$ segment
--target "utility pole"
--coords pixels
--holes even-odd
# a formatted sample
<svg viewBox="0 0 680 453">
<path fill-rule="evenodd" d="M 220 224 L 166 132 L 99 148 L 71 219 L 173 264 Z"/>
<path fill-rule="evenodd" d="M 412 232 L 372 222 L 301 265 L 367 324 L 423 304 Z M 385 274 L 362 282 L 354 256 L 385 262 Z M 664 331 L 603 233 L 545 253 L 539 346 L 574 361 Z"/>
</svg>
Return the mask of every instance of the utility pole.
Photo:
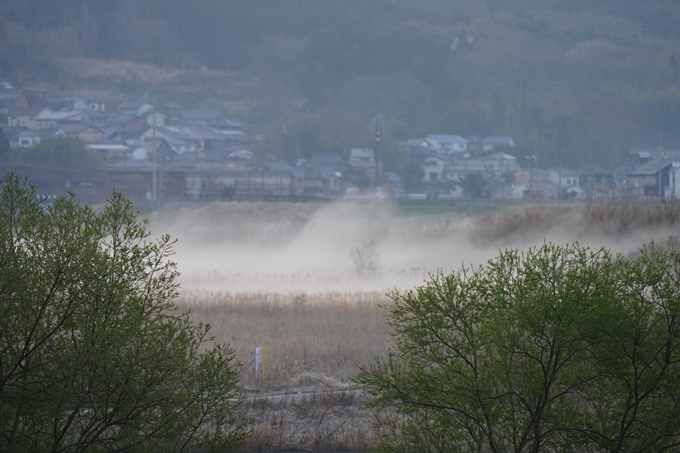
<svg viewBox="0 0 680 453">
<path fill-rule="evenodd" d="M 382 121 L 378 118 L 376 118 L 375 123 L 375 145 L 374 149 L 375 167 L 375 187 L 377 192 L 380 181 L 381 172 L 380 172 L 379 149 L 380 142 L 382 133 Z"/>
<path fill-rule="evenodd" d="M 537 154 L 537 135 L 534 135 L 534 153 L 532 157 L 533 160 L 532 164 L 535 162 Z M 530 189 L 533 193 L 533 164 L 530 168 Z"/>
<path fill-rule="evenodd" d="M 152 202 L 156 203 L 158 195 L 157 184 L 157 160 L 156 137 L 156 110 L 153 106 L 152 113 Z"/>
<path fill-rule="evenodd" d="M 535 164 L 537 159 L 537 155 L 525 155 L 526 158 L 529 162 L 530 178 L 530 182 L 529 191 L 532 197 L 533 197 L 533 186 L 534 174 Z"/>
</svg>

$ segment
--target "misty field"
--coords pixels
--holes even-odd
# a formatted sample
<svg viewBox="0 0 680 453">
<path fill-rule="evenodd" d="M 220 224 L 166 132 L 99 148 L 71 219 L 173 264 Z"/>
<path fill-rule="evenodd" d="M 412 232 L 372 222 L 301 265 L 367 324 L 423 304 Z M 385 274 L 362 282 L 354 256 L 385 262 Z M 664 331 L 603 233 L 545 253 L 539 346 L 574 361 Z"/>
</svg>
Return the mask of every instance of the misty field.
<svg viewBox="0 0 680 453">
<path fill-rule="evenodd" d="M 577 241 L 592 248 L 607 247 L 618 253 L 634 253 L 644 244 L 674 242 L 680 211 L 676 203 L 637 203 L 613 202 L 588 204 L 538 204 L 455 209 L 449 205 L 422 207 L 376 204 L 215 203 L 199 207 L 172 208 L 151 214 L 151 231 L 167 232 L 177 239 L 175 259 L 182 274 L 181 308 L 190 308 L 194 319 L 209 323 L 218 341 L 231 343 L 244 365 L 243 384 L 248 388 L 292 390 L 302 387 L 341 387 L 376 355 L 385 355 L 391 344 L 381 305 L 391 303 L 387 292 L 408 290 L 423 283 L 430 273 L 455 271 L 465 266 L 482 264 L 506 247 L 522 249 L 548 241 L 563 243 Z M 267 372 L 256 381 L 253 363 L 255 347 L 267 347 Z M 366 251 L 371 244 L 371 254 L 358 260 L 371 260 L 375 268 L 366 275 L 357 261 L 357 251 Z"/>
<path fill-rule="evenodd" d="M 391 204 L 332 204 L 216 203 L 198 207 L 171 208 L 151 214 L 151 230 L 170 234 L 178 240 L 175 258 L 181 273 L 182 293 L 177 305 L 190 310 L 193 319 L 211 324 L 216 341 L 230 343 L 243 366 L 242 384 L 247 396 L 350 390 L 349 379 L 371 364 L 375 356 L 386 356 L 392 344 L 383 306 L 392 302 L 387 293 L 408 290 L 424 282 L 432 272 L 451 272 L 469 265 L 480 265 L 506 247 L 522 249 L 548 241 L 563 243 L 577 241 L 592 248 L 607 247 L 620 254 L 635 253 L 644 244 L 674 247 L 680 210 L 676 203 L 642 203 L 613 202 L 590 204 L 543 204 L 483 207 L 425 206 L 402 206 Z M 246 407 L 254 421 L 254 433 L 248 445 L 249 451 L 304 448 L 315 450 L 367 450 L 371 444 L 370 417 L 357 402 L 356 395 L 340 392 L 334 396 L 294 403 L 253 401 Z M 255 347 L 266 347 L 265 369 L 255 376 Z M 361 272 L 356 258 L 373 261 L 375 271 Z"/>
</svg>

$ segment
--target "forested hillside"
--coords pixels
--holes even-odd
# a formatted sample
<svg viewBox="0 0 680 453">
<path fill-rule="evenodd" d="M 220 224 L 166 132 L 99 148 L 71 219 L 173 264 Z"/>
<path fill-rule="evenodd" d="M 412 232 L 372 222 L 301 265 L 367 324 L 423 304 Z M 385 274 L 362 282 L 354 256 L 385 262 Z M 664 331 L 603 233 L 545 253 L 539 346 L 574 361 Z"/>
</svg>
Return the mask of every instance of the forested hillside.
<svg viewBox="0 0 680 453">
<path fill-rule="evenodd" d="M 540 166 L 597 164 L 609 166 L 632 162 L 630 151 L 639 145 L 680 147 L 680 8 L 675 0 L 354 0 L 350 1 L 312 0 L 205 0 L 197 2 L 179 0 L 0 0 L 0 78 L 19 84 L 50 84 L 59 88 L 88 86 L 71 70 L 74 59 L 127 60 L 198 73 L 226 71 L 235 87 L 202 100 L 225 105 L 239 101 L 241 119 L 273 125 L 262 146 L 284 156 L 305 155 L 315 151 L 347 151 L 347 146 L 368 146 L 371 142 L 371 120 L 381 116 L 385 125 L 385 148 L 388 167 L 402 165 L 394 144 L 398 140 L 434 133 L 470 135 L 512 135 L 518 144 L 517 157 L 537 153 Z M 161 89 L 133 79 L 120 89 L 141 93 Z M 256 89 L 238 90 L 239 83 L 254 85 Z"/>
</svg>

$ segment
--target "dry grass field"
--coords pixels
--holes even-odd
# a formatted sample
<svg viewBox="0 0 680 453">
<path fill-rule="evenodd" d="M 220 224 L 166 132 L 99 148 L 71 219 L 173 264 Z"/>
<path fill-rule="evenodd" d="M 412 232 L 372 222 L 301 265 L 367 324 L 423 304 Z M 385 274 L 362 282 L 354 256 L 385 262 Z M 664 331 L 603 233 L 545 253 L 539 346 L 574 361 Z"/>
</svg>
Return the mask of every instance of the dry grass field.
<svg viewBox="0 0 680 453">
<path fill-rule="evenodd" d="M 296 293 L 288 292 L 239 292 L 186 290 L 179 301 L 180 309 L 190 309 L 193 319 L 211 324 L 216 341 L 229 343 L 235 349 L 237 357 L 243 364 L 242 384 L 248 399 L 243 407 L 253 424 L 253 432 L 245 446 L 246 452 L 295 450 L 318 451 L 369 451 L 371 444 L 370 416 L 361 403 L 361 397 L 349 387 L 348 378 L 357 374 L 360 366 L 367 367 L 375 357 L 385 355 L 391 343 L 381 305 L 389 302 L 389 298 L 377 291 Z M 266 367 L 259 376 L 255 376 L 254 351 L 256 346 L 267 347 Z M 283 399 L 267 400 L 267 395 L 284 395 Z"/>
<path fill-rule="evenodd" d="M 379 356 L 385 356 L 392 345 L 382 306 L 391 302 L 387 292 L 407 290 L 423 282 L 429 272 L 458 270 L 464 265 L 481 265 L 503 248 L 525 248 L 548 241 L 564 243 L 574 241 L 597 248 L 604 246 L 621 253 L 632 253 L 651 241 L 661 246 L 675 245 L 680 213 L 677 204 L 611 203 L 587 204 L 546 204 L 508 206 L 463 213 L 450 209 L 424 213 L 388 204 L 367 205 L 361 204 L 216 203 L 199 207 L 183 207 L 151 213 L 151 232 L 168 233 L 178 239 L 175 258 L 182 273 L 182 294 L 177 302 L 181 309 L 190 309 L 193 319 L 210 324 L 216 341 L 230 343 L 243 365 L 242 385 L 248 398 L 244 408 L 253 421 L 253 435 L 245 447 L 249 451 L 275 451 L 295 449 L 318 451 L 365 451 L 371 447 L 370 417 L 355 394 L 345 392 L 350 388 L 349 379 Z M 374 242 L 377 271 L 370 275 L 358 275 L 351 251 Z M 258 377 L 254 373 L 255 347 L 267 347 L 266 371 Z M 305 393 L 303 400 L 267 400 L 265 395 L 293 395 Z"/>
<path fill-rule="evenodd" d="M 293 293 L 259 292 L 208 292 L 188 291 L 178 301 L 181 308 L 190 308 L 193 319 L 210 323 L 216 341 L 229 343 L 236 351 L 238 359 L 244 364 L 243 385 L 248 391 L 291 392 L 342 388 L 347 386 L 347 378 L 356 374 L 359 366 L 367 367 L 376 356 L 386 354 L 390 341 L 383 311 L 379 305 L 389 303 L 389 297 L 376 291 L 347 293 L 335 292 Z M 254 347 L 267 347 L 267 363 L 264 375 L 256 377 L 254 371 Z"/>
</svg>

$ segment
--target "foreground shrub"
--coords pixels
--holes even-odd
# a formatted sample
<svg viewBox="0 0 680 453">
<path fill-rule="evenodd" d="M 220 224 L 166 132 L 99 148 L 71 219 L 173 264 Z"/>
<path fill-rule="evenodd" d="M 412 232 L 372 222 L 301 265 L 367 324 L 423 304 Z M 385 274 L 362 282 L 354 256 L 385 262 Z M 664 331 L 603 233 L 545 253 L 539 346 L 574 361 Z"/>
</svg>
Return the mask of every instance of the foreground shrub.
<svg viewBox="0 0 680 453">
<path fill-rule="evenodd" d="M 525 252 L 506 251 L 483 266 L 448 275 L 434 275 L 425 285 L 404 293 L 392 293 L 394 304 L 388 307 L 390 324 L 394 329 L 396 348 L 386 359 L 379 359 L 357 383 L 364 384 L 373 398 L 370 404 L 375 412 L 380 451 L 438 452 L 459 451 L 518 452 L 567 451 L 592 452 L 657 452 L 678 450 L 680 441 L 680 253 L 669 251 L 644 251 L 639 257 L 628 259 L 612 255 L 606 250 L 593 251 L 576 245 L 561 246 L 549 244 Z"/>
<path fill-rule="evenodd" d="M 97 451 L 185 451 L 189 449 L 229 451 L 246 435 L 244 422 L 234 412 L 240 398 L 237 384 L 239 367 L 230 347 L 210 343 L 207 326 L 191 324 L 187 314 L 177 314 L 172 300 L 177 293 L 175 264 L 168 260 L 173 244 L 167 236 L 149 243 L 145 225 L 134 218 L 130 202 L 115 193 L 100 215 L 63 197 L 50 205 L 43 204 L 24 180 L 11 173 L 0 179 L 0 451 L 35 451 L 72 452 Z"/>
</svg>

